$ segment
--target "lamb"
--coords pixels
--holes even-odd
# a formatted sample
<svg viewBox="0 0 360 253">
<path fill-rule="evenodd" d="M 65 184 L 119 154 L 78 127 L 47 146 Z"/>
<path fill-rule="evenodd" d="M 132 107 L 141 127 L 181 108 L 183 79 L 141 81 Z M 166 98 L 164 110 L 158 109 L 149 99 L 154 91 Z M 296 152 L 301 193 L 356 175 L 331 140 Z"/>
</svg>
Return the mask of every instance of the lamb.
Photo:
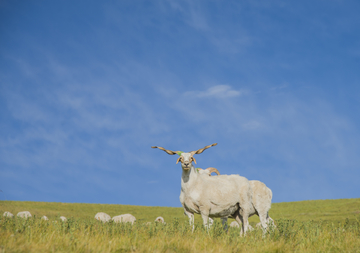
<svg viewBox="0 0 360 253">
<path fill-rule="evenodd" d="M 64 222 L 67 222 L 67 218 L 63 216 L 58 217 Z"/>
<path fill-rule="evenodd" d="M 42 215 L 41 220 L 48 221 L 49 220 L 47 216 L 43 216 Z"/>
<path fill-rule="evenodd" d="M 103 223 L 107 222 L 111 220 L 111 216 L 103 212 L 99 212 L 95 215 L 95 219 L 96 219 L 103 222 Z"/>
<path fill-rule="evenodd" d="M 230 227 L 234 227 L 239 228 L 240 227 L 238 223 L 236 221 L 232 221 L 230 224 Z"/>
<path fill-rule="evenodd" d="M 163 217 L 160 216 L 156 218 L 155 221 L 156 222 L 163 223 L 161 224 L 166 224 L 166 222 L 165 222 Z"/>
<path fill-rule="evenodd" d="M 133 215 L 129 214 L 122 214 L 124 215 L 119 215 L 112 218 L 112 220 L 116 223 L 124 222 L 125 223 L 129 222 L 130 223 L 133 225 L 136 221 L 136 219 Z"/>
<path fill-rule="evenodd" d="M 5 211 L 3 215 L 3 217 L 12 218 L 15 216 L 11 213 L 7 211 Z"/>
<path fill-rule="evenodd" d="M 193 155 L 200 154 L 205 150 L 218 144 L 214 143 L 196 151 L 192 151 L 187 153 L 179 151 L 172 151 L 156 146 L 151 147 L 165 151 L 169 155 L 179 154 L 177 161 L 181 163 L 182 171 L 181 186 L 180 201 L 184 209 L 185 214 L 189 217 L 191 226 L 194 222 L 194 213 L 201 214 L 204 226 L 208 229 L 208 217 L 214 217 L 225 218 L 230 217 L 235 219 L 243 227 L 239 235 L 246 234 L 248 227 L 248 215 L 253 212 L 252 199 L 252 191 L 248 180 L 244 177 L 237 175 L 221 175 L 216 177 L 208 177 L 200 174 L 195 168 L 192 162 L 197 163 Z"/>
<path fill-rule="evenodd" d="M 23 212 L 19 212 L 17 213 L 17 217 L 18 217 L 22 218 L 27 219 L 32 217 L 31 213 L 28 211 L 21 211 Z"/>
</svg>

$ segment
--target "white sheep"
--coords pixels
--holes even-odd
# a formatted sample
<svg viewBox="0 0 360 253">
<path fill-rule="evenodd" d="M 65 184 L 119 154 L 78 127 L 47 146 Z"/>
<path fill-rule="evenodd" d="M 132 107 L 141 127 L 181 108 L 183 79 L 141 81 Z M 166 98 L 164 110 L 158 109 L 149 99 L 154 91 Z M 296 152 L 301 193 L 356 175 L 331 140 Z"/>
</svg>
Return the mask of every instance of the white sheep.
<svg viewBox="0 0 360 253">
<path fill-rule="evenodd" d="M 58 217 L 64 222 L 68 221 L 67 220 L 67 218 L 63 216 Z"/>
<path fill-rule="evenodd" d="M 206 169 L 196 168 L 199 173 L 202 174 L 206 175 L 211 176 L 211 173 L 215 172 L 218 175 L 220 175 L 219 171 L 215 168 L 211 167 L 209 167 Z"/>
<path fill-rule="evenodd" d="M 47 216 L 43 216 L 42 215 L 41 220 L 48 221 L 49 220 Z"/>
<path fill-rule="evenodd" d="M 234 227 L 239 228 L 240 227 L 238 223 L 236 221 L 232 221 L 230 224 L 230 227 Z"/>
<path fill-rule="evenodd" d="M 21 211 L 23 212 L 19 212 L 17 213 L 17 217 L 23 218 L 26 219 L 32 217 L 31 213 L 28 211 Z"/>
<path fill-rule="evenodd" d="M 261 227 L 266 230 L 268 225 L 272 223 L 275 226 L 273 219 L 268 214 L 271 207 L 272 193 L 271 189 L 268 188 L 264 183 L 257 180 L 250 180 L 249 182 L 253 193 L 252 198 L 252 203 L 255 212 L 250 213 L 249 216 L 250 217 L 255 214 L 259 216 L 260 222 L 255 226 Z M 219 176 L 220 175 L 219 171 L 215 168 L 210 167 L 209 169 L 203 170 L 203 174 L 206 174 L 210 176 L 212 172 L 216 172 Z M 224 226 L 227 222 L 227 218 L 222 218 L 222 222 Z M 252 228 L 249 223 L 249 228 L 253 229 Z M 211 172 L 204 172 L 207 170 Z M 211 224 L 214 222 L 212 220 Z"/>
<path fill-rule="evenodd" d="M 111 220 L 111 216 L 103 212 L 99 212 L 95 215 L 95 219 L 96 219 L 103 222 L 103 223 L 107 222 Z"/>
<path fill-rule="evenodd" d="M 136 223 L 136 219 L 133 215 L 129 214 L 122 214 L 124 215 L 119 215 L 112 218 L 112 220 L 116 223 L 124 222 L 125 223 L 130 222 L 128 223 L 134 224 L 135 221 Z"/>
<path fill-rule="evenodd" d="M 269 224 L 271 224 L 275 225 L 273 220 L 269 215 L 269 211 L 271 207 L 272 196 L 272 192 L 270 188 L 267 187 L 264 183 L 257 180 L 249 180 L 253 193 L 253 200 L 252 198 L 254 209 L 255 207 L 256 212 L 249 215 L 251 216 L 255 214 L 259 216 L 261 222 L 257 224 L 257 227 L 262 226 L 263 229 L 266 230 Z"/>
<path fill-rule="evenodd" d="M 259 216 L 260 220 L 260 222 L 255 226 L 258 228 L 262 228 L 264 232 L 267 230 L 268 225 L 273 224 L 274 228 L 275 226 L 273 219 L 268 214 L 271 207 L 272 193 L 271 189 L 268 188 L 264 183 L 257 180 L 250 180 L 249 182 L 253 192 L 252 201 L 253 206 L 254 208 L 254 212 L 250 213 L 249 217 L 253 216 L 255 214 Z M 223 219 L 223 224 L 227 222 L 226 218 Z M 253 229 L 249 223 L 249 229 L 253 231 Z"/>
<path fill-rule="evenodd" d="M 155 221 L 156 222 L 163 223 L 161 224 L 166 224 L 166 222 L 165 222 L 163 217 L 160 216 L 156 218 Z"/>
<path fill-rule="evenodd" d="M 242 224 L 242 229 L 240 235 L 247 232 L 248 228 L 248 216 L 253 211 L 252 200 L 252 193 L 250 185 L 246 178 L 238 175 L 222 175 L 215 177 L 208 177 L 199 173 L 195 168 L 192 162 L 197 163 L 193 155 L 200 154 L 205 150 L 218 144 L 215 143 L 198 150 L 186 153 L 179 151 L 175 151 L 167 150 L 161 147 L 154 146 L 151 148 L 158 148 L 171 155 L 179 154 L 177 162 L 181 162 L 182 171 L 181 186 L 180 201 L 184 209 L 185 214 L 189 217 L 191 226 L 194 221 L 194 213 L 201 214 L 204 226 L 208 229 L 208 217 L 214 217 L 225 218 L 229 217 L 233 218 L 240 224 Z"/>
<path fill-rule="evenodd" d="M 7 211 L 5 211 L 3 215 L 3 217 L 12 218 L 15 216 L 11 213 Z"/>
</svg>

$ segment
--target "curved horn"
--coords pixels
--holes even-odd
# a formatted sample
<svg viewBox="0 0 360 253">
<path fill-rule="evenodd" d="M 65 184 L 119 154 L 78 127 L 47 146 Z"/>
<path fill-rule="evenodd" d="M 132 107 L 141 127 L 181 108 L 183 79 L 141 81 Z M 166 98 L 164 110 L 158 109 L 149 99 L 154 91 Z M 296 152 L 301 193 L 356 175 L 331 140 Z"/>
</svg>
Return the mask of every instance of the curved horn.
<svg viewBox="0 0 360 253">
<path fill-rule="evenodd" d="M 214 167 L 210 167 L 205 170 L 208 170 L 210 173 L 211 176 L 211 173 L 215 172 L 217 175 L 220 175 L 219 171 L 215 168 Z"/>
<path fill-rule="evenodd" d="M 162 147 L 154 146 L 150 147 L 153 148 L 157 148 L 164 151 L 170 155 L 171 155 L 179 154 L 177 153 L 182 151 L 174 151 L 168 150 Z"/>
<path fill-rule="evenodd" d="M 193 151 L 189 152 L 193 155 L 196 154 L 200 154 L 205 150 L 213 146 L 215 146 L 218 144 L 216 143 L 206 146 L 203 148 L 196 151 Z"/>
</svg>

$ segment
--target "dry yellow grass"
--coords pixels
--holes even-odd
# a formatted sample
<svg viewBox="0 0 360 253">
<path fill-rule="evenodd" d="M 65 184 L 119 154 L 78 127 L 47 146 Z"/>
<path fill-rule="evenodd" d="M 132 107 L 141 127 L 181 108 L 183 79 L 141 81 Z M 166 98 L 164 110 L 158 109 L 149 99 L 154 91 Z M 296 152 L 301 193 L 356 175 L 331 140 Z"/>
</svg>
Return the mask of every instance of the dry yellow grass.
<svg viewBox="0 0 360 253">
<path fill-rule="evenodd" d="M 9 219 L 0 217 L 0 252 L 360 252 L 360 230 L 359 199 L 342 200 L 311 201 L 273 204 L 271 215 L 276 221 L 277 227 L 274 231 L 263 236 L 261 230 L 257 230 L 250 233 L 245 237 L 239 237 L 239 229 L 231 229 L 226 233 L 222 228 L 220 222 L 216 222 L 208 232 L 203 229 L 198 216 L 195 230 L 192 234 L 186 218 L 180 208 L 85 204 L 73 204 L 30 202 L 0 202 L 0 212 L 9 211 L 15 214 L 19 211 L 29 210 L 36 216 L 26 220 L 18 218 Z M 99 211 L 106 212 L 112 216 L 124 213 L 136 214 L 138 221 L 134 226 L 127 224 L 102 223 L 94 219 L 94 214 Z M 158 224 L 144 225 L 148 221 L 153 221 L 159 214 L 167 220 L 167 225 Z M 61 222 L 58 218 L 61 214 L 69 218 L 68 222 Z M 39 220 L 42 215 L 47 215 L 51 221 Z"/>
</svg>

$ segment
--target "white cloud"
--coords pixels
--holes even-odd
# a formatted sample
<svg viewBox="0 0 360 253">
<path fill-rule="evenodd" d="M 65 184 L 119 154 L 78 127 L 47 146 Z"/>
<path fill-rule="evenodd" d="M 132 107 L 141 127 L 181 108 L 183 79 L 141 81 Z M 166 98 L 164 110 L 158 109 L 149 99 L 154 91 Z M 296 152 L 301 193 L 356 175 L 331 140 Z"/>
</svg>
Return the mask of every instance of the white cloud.
<svg viewBox="0 0 360 253">
<path fill-rule="evenodd" d="M 194 91 L 186 92 L 185 95 L 189 95 L 194 96 L 199 98 L 212 97 L 219 98 L 223 98 L 236 97 L 241 95 L 244 94 L 244 91 L 239 90 L 235 90 L 230 87 L 232 86 L 226 85 L 217 85 L 207 89 L 206 91 Z"/>
</svg>

